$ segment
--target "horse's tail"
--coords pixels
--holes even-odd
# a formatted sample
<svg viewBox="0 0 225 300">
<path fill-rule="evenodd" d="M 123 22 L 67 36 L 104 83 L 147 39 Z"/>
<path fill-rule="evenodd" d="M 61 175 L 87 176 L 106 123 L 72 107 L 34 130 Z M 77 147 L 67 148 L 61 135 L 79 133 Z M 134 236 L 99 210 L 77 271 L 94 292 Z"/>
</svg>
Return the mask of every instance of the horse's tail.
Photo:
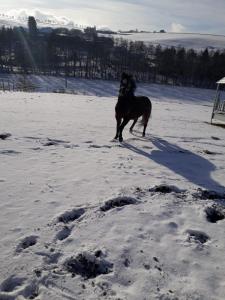
<svg viewBox="0 0 225 300">
<path fill-rule="evenodd" d="M 146 100 L 148 100 L 148 104 L 149 104 L 143 114 L 140 123 L 143 126 L 147 126 L 149 118 L 151 117 L 152 105 L 150 99 L 146 97 Z"/>
</svg>

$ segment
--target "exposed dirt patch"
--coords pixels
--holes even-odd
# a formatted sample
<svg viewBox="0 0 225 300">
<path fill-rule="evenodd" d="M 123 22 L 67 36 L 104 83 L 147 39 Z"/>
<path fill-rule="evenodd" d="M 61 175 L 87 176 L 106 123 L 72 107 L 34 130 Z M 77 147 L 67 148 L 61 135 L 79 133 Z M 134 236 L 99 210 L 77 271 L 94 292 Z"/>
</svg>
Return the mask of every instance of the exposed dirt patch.
<svg viewBox="0 0 225 300">
<path fill-rule="evenodd" d="M 225 217 L 225 210 L 224 208 L 220 206 L 215 206 L 215 205 L 211 207 L 208 207 L 205 209 L 206 217 L 207 220 L 212 223 L 215 223 L 219 221 L 224 219 Z"/>
<path fill-rule="evenodd" d="M 95 255 L 85 252 L 79 254 L 75 257 L 72 257 L 66 260 L 64 264 L 64 268 L 70 273 L 74 275 L 79 275 L 86 279 L 94 278 L 102 274 L 107 274 L 111 272 L 112 272 L 113 264 L 103 259 L 99 258 L 98 259 Z"/>
</svg>

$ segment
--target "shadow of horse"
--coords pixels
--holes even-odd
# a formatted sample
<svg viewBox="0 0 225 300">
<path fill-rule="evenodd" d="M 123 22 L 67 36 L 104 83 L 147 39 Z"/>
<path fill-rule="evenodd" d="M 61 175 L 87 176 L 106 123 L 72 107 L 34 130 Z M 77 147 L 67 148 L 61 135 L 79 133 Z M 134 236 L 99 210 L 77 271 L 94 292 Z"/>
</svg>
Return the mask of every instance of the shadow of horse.
<svg viewBox="0 0 225 300">
<path fill-rule="evenodd" d="M 126 142 L 123 142 L 122 145 L 126 148 L 155 162 L 166 167 L 175 173 L 178 174 L 192 183 L 201 187 L 205 189 L 212 189 L 216 190 L 220 189 L 224 191 L 224 186 L 222 186 L 211 177 L 211 173 L 216 169 L 215 165 L 203 157 L 183 148 L 182 148 L 175 144 L 171 144 L 171 143 L 161 138 L 152 137 L 144 140 L 149 141 L 158 149 L 153 150 L 149 153 L 141 149 Z"/>
</svg>

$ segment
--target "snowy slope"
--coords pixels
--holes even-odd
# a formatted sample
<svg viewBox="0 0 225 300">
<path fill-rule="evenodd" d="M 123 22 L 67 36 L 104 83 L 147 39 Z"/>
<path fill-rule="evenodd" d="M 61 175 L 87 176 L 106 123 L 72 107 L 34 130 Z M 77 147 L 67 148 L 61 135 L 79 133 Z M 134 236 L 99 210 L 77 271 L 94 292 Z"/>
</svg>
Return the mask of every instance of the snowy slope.
<svg viewBox="0 0 225 300">
<path fill-rule="evenodd" d="M 30 16 L 34 16 L 36 20 L 38 27 L 49 27 L 51 26 L 53 28 L 64 27 L 69 29 L 74 28 L 79 28 L 79 30 L 82 26 L 74 23 L 73 21 L 65 17 L 61 17 L 49 14 L 45 12 L 37 10 L 10 10 L 12 11 L 4 12 L 0 12 L 0 27 L 3 26 L 9 27 L 18 26 L 27 27 L 28 17 Z"/>
<path fill-rule="evenodd" d="M 159 44 L 164 47 L 183 47 L 188 49 L 192 48 L 198 51 L 207 48 L 210 50 L 221 50 L 225 49 L 225 36 L 223 35 L 202 34 L 196 33 L 152 33 L 140 33 L 124 34 L 120 34 L 112 35 L 116 38 L 121 38 L 134 41 L 141 41 L 145 42 L 149 44 L 157 45 Z"/>
<path fill-rule="evenodd" d="M 198 103 L 207 102 L 211 103 L 215 96 L 215 91 L 211 89 L 204 89 L 181 87 L 165 85 L 138 83 L 138 87 L 137 94 L 142 94 L 150 96 L 148 97 L 153 97 L 159 100 L 165 100 L 169 98 L 171 102 L 172 101 L 178 101 L 193 102 Z M 117 96 L 119 87 L 119 82 L 115 81 L 97 80 L 90 80 L 75 78 L 67 77 L 67 93 L 79 94 L 93 96 L 108 97 Z M 65 90 L 65 77 L 48 76 L 30 75 L 26 77 L 26 80 L 33 84 L 35 92 L 54 92 L 61 91 Z M 14 86 L 16 86 L 18 82 L 23 82 L 23 75 L 6 74 L 0 73 L 0 81 L 5 81 L 5 88 L 8 88 L 8 81 L 12 90 L 12 84 L 14 81 Z"/>
<path fill-rule="evenodd" d="M 160 33 L 144 32 L 124 34 L 119 32 L 116 34 L 99 34 L 101 35 L 108 36 L 116 38 L 121 38 L 134 41 L 142 41 L 146 43 L 156 45 L 160 44 L 164 47 L 184 47 L 188 49 L 190 48 L 194 49 L 198 51 L 207 48 L 210 50 L 221 50 L 225 49 L 225 36 L 223 35 L 204 34 L 196 33 Z M 6 12 L 0 12 L 0 26 L 11 27 L 18 26 L 27 27 L 28 16 L 34 16 L 37 22 L 38 28 L 46 27 L 50 27 L 54 28 L 63 27 L 70 29 L 74 28 L 83 29 L 88 26 L 83 24 L 78 24 L 77 20 L 72 20 L 65 17 L 61 17 L 49 14 L 45 12 L 37 10 L 30 11 L 28 10 L 13 10 Z M 111 29 L 105 28 L 99 28 L 99 30 L 109 30 Z"/>
<path fill-rule="evenodd" d="M 68 95 L 45 93 L 0 93 L 0 133 L 7 132 L 12 135 L 0 142 L 0 185 L 1 189 L 0 206 L 0 299 L 47 299 L 51 300 L 68 299 L 202 299 L 207 300 L 224 299 L 225 284 L 224 239 L 224 219 L 212 224 L 209 212 L 216 212 L 221 218 L 225 215 L 223 206 L 224 202 L 225 165 L 224 154 L 224 129 L 209 125 L 212 106 L 205 94 L 205 90 L 192 89 L 172 88 L 168 90 L 156 85 L 138 91 L 147 95 L 152 90 L 153 113 L 150 120 L 146 138 L 142 138 L 139 127 L 132 136 L 126 127 L 123 144 L 112 140 L 115 133 L 114 109 L 116 97 L 96 96 L 96 91 L 109 88 L 97 82 L 87 89 L 88 95 Z M 218 191 L 213 194 L 203 192 L 204 189 Z M 163 183 L 165 188 L 154 188 Z M 199 101 L 194 103 L 197 94 Z"/>
</svg>

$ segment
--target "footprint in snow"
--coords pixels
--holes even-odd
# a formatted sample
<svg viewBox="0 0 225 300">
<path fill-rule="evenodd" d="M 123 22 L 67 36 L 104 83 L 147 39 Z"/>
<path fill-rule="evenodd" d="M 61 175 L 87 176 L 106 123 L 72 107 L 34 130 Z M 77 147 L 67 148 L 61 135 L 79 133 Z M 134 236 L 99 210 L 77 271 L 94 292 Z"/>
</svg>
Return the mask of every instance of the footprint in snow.
<svg viewBox="0 0 225 300">
<path fill-rule="evenodd" d="M 4 140 L 10 137 L 12 135 L 9 133 L 1 133 L 0 135 L 0 139 L 3 140 Z"/>
<path fill-rule="evenodd" d="M 3 300 L 24 299 L 34 299 L 38 296 L 39 292 L 39 288 L 36 281 L 34 280 L 27 282 L 27 279 L 25 278 L 14 275 L 12 275 L 9 277 L 1 283 L 0 288 L 0 299 Z"/>
<path fill-rule="evenodd" d="M 8 292 L 6 293 L 12 292 L 21 287 L 25 281 L 26 279 L 26 278 L 15 276 L 17 275 L 12 275 L 6 279 L 2 282 L 0 286 L 0 290 L 3 292 Z"/>
<path fill-rule="evenodd" d="M 59 240 L 60 241 L 64 240 L 70 236 L 71 232 L 73 227 L 64 226 L 60 231 L 58 231 L 55 237 L 55 240 Z"/>
<path fill-rule="evenodd" d="M 206 149 L 202 151 L 204 152 L 203 153 L 210 155 L 215 155 L 220 153 L 214 152 Z"/>
<path fill-rule="evenodd" d="M 92 144 L 94 145 L 89 145 L 88 149 L 89 148 L 105 148 L 110 149 L 113 147 L 109 145 L 100 145 Z"/>
<path fill-rule="evenodd" d="M 78 219 L 85 213 L 85 209 L 83 208 L 77 208 L 73 209 L 69 211 L 64 212 L 64 213 L 59 216 L 58 215 L 57 221 L 60 222 L 61 222 L 66 224 L 74 221 Z"/>
<path fill-rule="evenodd" d="M 174 222 L 170 222 L 167 224 L 169 231 L 173 232 L 177 230 L 178 228 L 178 224 Z"/>
<path fill-rule="evenodd" d="M 109 200 L 104 203 L 105 204 L 100 207 L 100 210 L 105 212 L 117 207 L 122 207 L 128 205 L 137 204 L 138 202 L 135 198 L 123 196 L 124 197 L 120 196 Z"/>
<path fill-rule="evenodd" d="M 208 235 L 202 231 L 194 230 L 189 229 L 188 231 L 187 229 L 188 237 L 188 241 L 191 242 L 193 241 L 199 243 L 204 244 L 210 239 Z"/>
<path fill-rule="evenodd" d="M 220 138 L 213 136 L 210 137 L 214 140 L 220 140 Z"/>
<path fill-rule="evenodd" d="M 40 256 L 44 258 L 43 259 L 44 263 L 49 265 L 53 264 L 57 264 L 59 260 L 59 259 L 62 255 L 62 253 L 60 252 L 55 252 L 50 250 L 50 252 L 42 251 L 35 252 L 35 254 Z"/>
<path fill-rule="evenodd" d="M 7 155 L 16 155 L 22 153 L 14 150 L 2 150 L 1 149 L 0 154 Z"/>
<path fill-rule="evenodd" d="M 31 150 L 37 151 L 44 150 L 40 147 L 35 147 L 31 148 Z"/>
<path fill-rule="evenodd" d="M 35 245 L 36 244 L 39 237 L 35 235 L 30 235 L 32 236 L 28 236 L 22 239 L 19 243 L 16 248 L 16 253 L 19 253 L 28 248 Z"/>
<path fill-rule="evenodd" d="M 53 139 L 47 138 L 47 142 L 43 143 L 43 146 L 51 146 L 64 145 L 70 143 L 69 141 L 60 140 L 58 139 Z"/>
<path fill-rule="evenodd" d="M 102 148 L 102 146 L 93 144 L 94 145 L 89 145 L 88 149 L 89 148 Z"/>
<path fill-rule="evenodd" d="M 67 144 L 63 146 L 65 147 L 64 148 L 72 149 L 77 148 L 81 147 L 77 144 L 68 144 L 70 145 Z"/>
<path fill-rule="evenodd" d="M 176 193 L 181 193 L 182 191 L 176 187 L 171 185 L 161 184 L 162 185 L 157 185 L 154 187 L 148 190 L 151 192 L 163 193 L 164 194 L 175 192 Z"/>
<path fill-rule="evenodd" d="M 198 189 L 197 193 L 194 193 L 193 196 L 197 198 L 199 198 L 203 200 L 208 200 L 206 199 L 213 200 L 225 200 L 225 193 L 221 193 L 211 190 L 206 190 Z"/>
</svg>

